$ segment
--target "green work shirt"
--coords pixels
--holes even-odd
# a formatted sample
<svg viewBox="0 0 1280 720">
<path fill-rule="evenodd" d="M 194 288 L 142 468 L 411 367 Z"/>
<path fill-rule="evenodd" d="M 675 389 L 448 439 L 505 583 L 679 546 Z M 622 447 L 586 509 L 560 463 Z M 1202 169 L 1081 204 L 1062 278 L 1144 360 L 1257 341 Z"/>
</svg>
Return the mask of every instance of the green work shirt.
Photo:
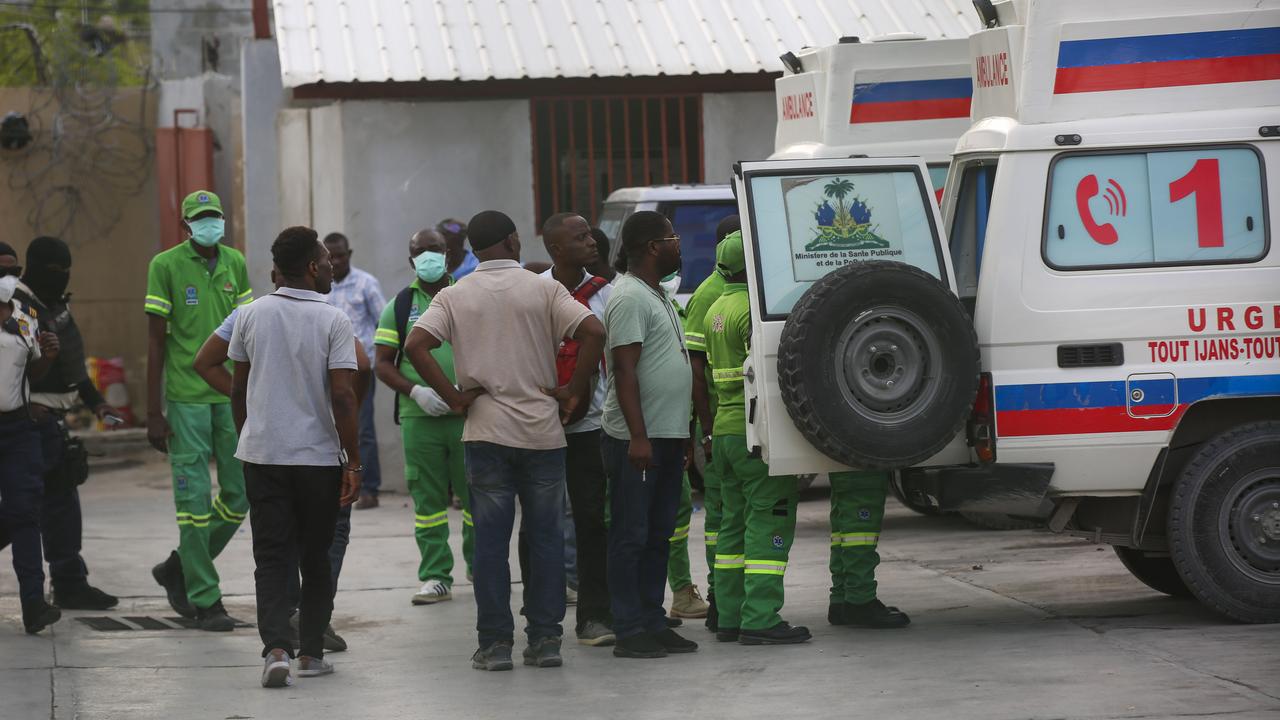
<svg viewBox="0 0 1280 720">
<path fill-rule="evenodd" d="M 687 347 L 692 352 L 707 353 L 705 325 L 706 312 L 721 295 L 726 282 L 724 276 L 714 270 L 698 287 L 690 298 L 685 311 L 684 328 Z M 717 408 L 716 394 L 712 388 L 712 379 L 710 367 L 708 364 L 705 371 L 705 380 L 708 391 L 708 401 L 710 412 L 714 418 Z"/>
<path fill-rule="evenodd" d="M 167 321 L 167 336 L 165 348 L 164 391 L 167 399 L 176 402 L 217 404 L 229 402 L 228 398 L 210 387 L 193 369 L 194 359 L 199 349 L 235 307 L 250 303 L 253 297 L 243 254 L 231 247 L 219 244 L 215 267 L 210 272 L 208 260 L 196 252 L 189 240 L 154 256 L 149 265 L 144 310 Z"/>
<path fill-rule="evenodd" d="M 750 349 L 751 325 L 749 297 L 746 283 L 726 283 L 721 297 L 712 304 L 707 312 L 705 325 L 708 361 L 711 369 L 713 394 L 717 402 L 712 434 L 716 436 L 725 435 L 746 435 L 746 427 L 743 366 Z"/>
<path fill-rule="evenodd" d="M 651 438 L 689 438 L 689 411 L 692 387 L 692 376 L 678 316 L 661 291 L 630 275 L 622 275 L 614 282 L 614 289 L 605 309 L 604 323 L 607 337 L 608 388 L 602 416 L 602 429 L 613 438 L 627 440 L 631 434 L 618 402 L 613 364 L 613 348 L 639 343 L 641 350 L 636 370 L 646 437 Z"/>
<path fill-rule="evenodd" d="M 383 308 L 374 337 L 374 344 L 401 350 L 400 329 L 396 327 L 395 317 L 394 298 Z M 420 286 L 420 281 L 415 279 L 411 286 L 414 291 L 409 310 L 406 333 L 431 303 L 432 297 Z M 447 343 L 443 343 L 431 353 L 450 382 L 456 382 L 452 347 Z M 399 411 L 400 417 L 429 417 L 410 396 L 398 394 Z M 427 385 L 407 357 L 401 354 L 398 368 L 407 380 L 416 385 Z"/>
</svg>

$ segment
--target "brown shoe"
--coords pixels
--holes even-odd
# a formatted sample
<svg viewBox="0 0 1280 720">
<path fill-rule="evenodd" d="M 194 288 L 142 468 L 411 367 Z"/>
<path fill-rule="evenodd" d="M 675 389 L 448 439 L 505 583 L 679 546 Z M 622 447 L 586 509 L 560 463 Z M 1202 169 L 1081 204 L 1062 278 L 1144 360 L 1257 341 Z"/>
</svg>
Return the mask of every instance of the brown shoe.
<svg viewBox="0 0 1280 720">
<path fill-rule="evenodd" d="M 705 618 L 708 611 L 708 605 L 701 597 L 696 586 L 692 584 L 674 592 L 670 613 L 670 617 L 692 619 Z"/>
<path fill-rule="evenodd" d="M 354 509 L 359 510 L 378 508 L 379 504 L 378 496 L 372 494 L 362 493 L 357 501 L 354 505 Z"/>
</svg>

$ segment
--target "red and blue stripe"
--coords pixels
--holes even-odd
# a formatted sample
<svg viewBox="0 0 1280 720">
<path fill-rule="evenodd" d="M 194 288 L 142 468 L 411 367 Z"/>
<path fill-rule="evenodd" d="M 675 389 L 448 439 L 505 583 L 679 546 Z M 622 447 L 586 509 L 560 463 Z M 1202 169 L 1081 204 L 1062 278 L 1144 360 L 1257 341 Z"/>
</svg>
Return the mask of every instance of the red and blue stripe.
<svg viewBox="0 0 1280 720">
<path fill-rule="evenodd" d="M 972 87 L 970 78 L 959 78 L 880 82 L 855 84 L 849 123 L 866 123 L 959 118 L 969 118 Z"/>
<path fill-rule="evenodd" d="M 1270 27 L 1097 39 L 1065 40 L 1060 42 L 1054 92 L 1061 94 L 1258 81 L 1280 79 L 1280 27 Z"/>
<path fill-rule="evenodd" d="M 1014 385 L 996 386 L 995 393 L 997 436 L 1009 437 L 1173 430 L 1185 410 L 1196 402 L 1216 398 L 1268 396 L 1280 395 L 1280 375 L 1253 375 L 1191 378 L 1177 378 L 1176 402 L 1173 390 L 1173 380 L 1144 380 L 1133 383 L 1113 381 Z M 1126 400 L 1127 393 L 1136 387 L 1142 387 L 1145 396 L 1140 406 L 1143 417 L 1131 416 Z"/>
</svg>

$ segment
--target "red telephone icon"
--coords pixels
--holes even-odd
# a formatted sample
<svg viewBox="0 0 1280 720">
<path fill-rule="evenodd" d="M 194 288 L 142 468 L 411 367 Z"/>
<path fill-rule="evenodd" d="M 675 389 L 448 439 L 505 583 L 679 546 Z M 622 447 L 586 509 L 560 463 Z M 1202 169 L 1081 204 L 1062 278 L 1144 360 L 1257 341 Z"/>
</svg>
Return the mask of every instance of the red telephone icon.
<svg viewBox="0 0 1280 720">
<path fill-rule="evenodd" d="M 1085 229 L 1093 240 L 1102 245 L 1110 245 L 1118 242 L 1118 233 L 1112 224 L 1108 223 L 1099 224 L 1094 220 L 1093 215 L 1089 207 L 1089 200 L 1099 193 L 1099 184 L 1095 175 L 1091 174 L 1083 177 L 1078 184 L 1076 190 L 1076 201 L 1078 213 Z"/>
</svg>

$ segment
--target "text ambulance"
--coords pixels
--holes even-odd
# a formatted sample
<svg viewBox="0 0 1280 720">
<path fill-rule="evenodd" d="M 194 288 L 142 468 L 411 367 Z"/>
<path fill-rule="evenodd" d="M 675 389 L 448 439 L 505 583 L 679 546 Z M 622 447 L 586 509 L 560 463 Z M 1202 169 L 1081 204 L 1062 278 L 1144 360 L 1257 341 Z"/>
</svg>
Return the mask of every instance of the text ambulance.
<svg viewBox="0 0 1280 720">
<path fill-rule="evenodd" d="M 819 472 L 845 467 L 904 468 L 903 485 L 946 507 L 1029 513 L 1047 498 L 1053 507 L 1049 527 L 1111 544 L 1134 575 L 1158 591 L 1192 595 L 1223 615 L 1249 622 L 1280 622 L 1280 250 L 1274 248 L 1271 221 L 1280 205 L 1280 0 L 1011 2 L 976 2 L 987 28 L 970 38 L 974 123 L 957 144 L 941 216 L 925 201 L 924 163 L 906 158 L 783 166 L 742 162 L 738 177 L 753 301 L 753 359 L 748 381 L 748 435 L 776 473 Z"/>
</svg>

